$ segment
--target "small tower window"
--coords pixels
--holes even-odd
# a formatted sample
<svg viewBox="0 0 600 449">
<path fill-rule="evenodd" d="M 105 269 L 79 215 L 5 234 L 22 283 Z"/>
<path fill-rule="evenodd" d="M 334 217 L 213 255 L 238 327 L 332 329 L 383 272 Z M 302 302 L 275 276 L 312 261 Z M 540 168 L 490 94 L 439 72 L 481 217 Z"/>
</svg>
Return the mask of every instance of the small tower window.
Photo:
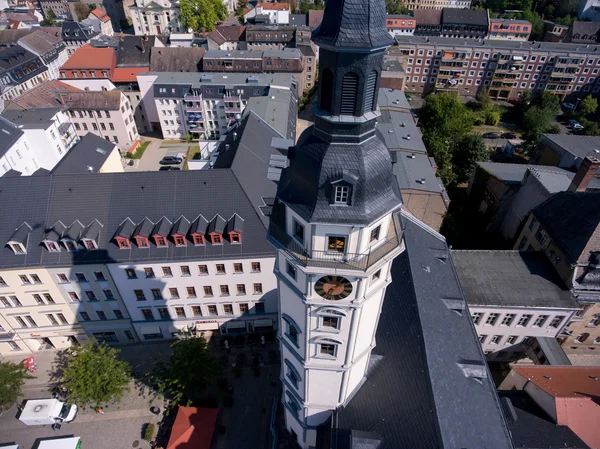
<svg viewBox="0 0 600 449">
<path fill-rule="evenodd" d="M 372 71 L 369 75 L 367 80 L 365 97 L 364 108 L 364 112 L 372 111 L 376 109 L 375 99 L 375 95 L 377 79 L 377 71 Z"/>
<path fill-rule="evenodd" d="M 358 89 L 358 85 L 359 77 L 354 73 L 348 73 L 343 76 L 340 115 L 353 115 L 355 114 L 357 99 Z"/>
<path fill-rule="evenodd" d="M 320 96 L 321 94 L 320 108 L 330 112 L 331 108 L 332 99 L 333 91 L 333 76 L 331 70 L 325 68 L 322 74 L 321 87 Z"/>
<path fill-rule="evenodd" d="M 337 185 L 339 186 L 335 186 L 334 201 L 335 204 L 348 204 L 349 200 L 350 188 L 350 186 L 346 185 Z"/>
</svg>

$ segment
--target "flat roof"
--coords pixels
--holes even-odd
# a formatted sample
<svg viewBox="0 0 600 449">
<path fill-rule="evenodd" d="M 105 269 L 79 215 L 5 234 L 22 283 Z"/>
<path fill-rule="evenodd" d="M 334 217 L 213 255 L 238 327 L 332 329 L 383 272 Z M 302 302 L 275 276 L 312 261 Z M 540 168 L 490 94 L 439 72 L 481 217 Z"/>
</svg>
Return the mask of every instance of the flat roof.
<svg viewBox="0 0 600 449">
<path fill-rule="evenodd" d="M 572 309 L 578 309 L 579 307 L 573 296 L 555 272 L 544 253 L 494 250 L 454 250 L 452 253 L 458 277 L 468 303 L 475 306 L 554 307 Z"/>
</svg>

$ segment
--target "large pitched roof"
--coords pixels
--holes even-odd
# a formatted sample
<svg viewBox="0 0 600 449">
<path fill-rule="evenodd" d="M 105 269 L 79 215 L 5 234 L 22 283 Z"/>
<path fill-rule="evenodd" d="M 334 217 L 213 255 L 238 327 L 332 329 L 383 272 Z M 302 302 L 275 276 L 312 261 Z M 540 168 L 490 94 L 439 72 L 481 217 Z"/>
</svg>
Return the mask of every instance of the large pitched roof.
<svg viewBox="0 0 600 449">
<path fill-rule="evenodd" d="M 69 264 L 133 262 L 143 260 L 147 261 L 188 260 L 209 258 L 260 257 L 272 256 L 275 251 L 265 238 L 267 230 L 230 169 L 172 172 L 152 172 L 50 175 L 13 178 L 0 178 L 0 210 L 11 211 L 0 216 L 0 241 L 7 242 L 17 228 L 25 221 L 32 227 L 29 237 L 26 254 L 16 255 L 6 246 L 0 247 L 0 267 L 53 266 Z M 172 224 L 183 215 L 191 222 L 200 215 L 210 220 L 218 214 L 228 221 L 236 212 L 244 221 L 243 238 L 241 243 L 233 244 L 226 240 L 220 245 L 215 245 L 176 247 L 172 244 L 165 248 L 156 247 L 153 243 L 149 248 L 139 248 L 134 245 L 127 251 L 120 250 L 113 239 L 121 223 L 128 218 L 137 225 L 147 217 L 154 225 L 165 216 Z M 57 253 L 49 252 L 40 244 L 47 232 L 60 220 L 68 227 L 77 220 L 86 226 L 97 219 L 103 226 L 97 241 L 99 249 L 94 251 L 81 250 L 76 252 L 61 251 Z"/>
<path fill-rule="evenodd" d="M 46 129 L 54 123 L 55 115 L 61 110 L 57 107 L 54 108 L 43 108 L 21 109 L 13 108 L 5 109 L 2 113 L 2 117 L 18 126 L 28 129 Z"/>
<path fill-rule="evenodd" d="M 76 50 L 66 62 L 62 65 L 61 70 L 78 69 L 101 69 L 110 70 L 112 67 L 115 60 L 115 53 L 113 48 L 95 48 L 88 44 L 86 44 Z"/>
<path fill-rule="evenodd" d="M 26 45 L 29 48 L 37 53 L 42 55 L 52 50 L 62 42 L 62 39 L 54 34 L 45 32 L 41 30 L 37 30 L 32 33 L 20 38 L 19 42 Z"/>
<path fill-rule="evenodd" d="M 534 208 L 532 212 L 555 243 L 559 245 L 567 255 L 569 263 L 574 263 L 578 260 L 593 234 L 600 224 L 600 192 L 572 192 L 559 192 Z"/>
<path fill-rule="evenodd" d="M 497 449 L 512 448 L 510 437 L 503 418 L 499 402 L 456 277 L 446 243 L 442 237 L 403 211 L 402 215 L 406 249 L 393 263 L 391 274 L 393 281 L 387 288 L 376 334 L 376 345 L 371 356 L 371 364 L 364 383 L 347 405 L 341 408 L 333 418 L 333 427 L 372 432 L 381 442 L 380 449 L 404 448 L 435 449 L 478 448 Z"/>
<path fill-rule="evenodd" d="M 3 136 L 0 140 L 0 156 L 3 156 L 12 146 L 24 133 L 12 123 L 3 118 L 0 118 L 0 136 Z M 5 211 L 11 210 L 10 208 L 6 208 Z"/>
<path fill-rule="evenodd" d="M 209 449 L 217 421 L 218 409 L 189 407 L 179 406 L 176 418 L 171 431 L 167 449 Z"/>
<path fill-rule="evenodd" d="M 571 294 L 557 275 L 544 254 L 539 252 L 499 251 L 477 250 L 458 250 L 453 253 L 457 274 L 467 302 L 472 305 L 531 307 L 553 307 L 577 309 L 578 305 Z"/>
<path fill-rule="evenodd" d="M 60 95 L 62 102 L 67 105 L 69 109 L 74 110 L 119 110 L 121 105 L 121 97 L 122 93 L 117 90 L 112 91 L 87 91 L 71 92 Z"/>
<path fill-rule="evenodd" d="M 36 86 L 29 90 L 24 92 L 18 97 L 10 101 L 22 109 L 39 108 L 46 108 L 63 107 L 63 103 L 60 99 L 60 94 L 71 92 L 80 92 L 81 90 L 62 82 L 54 80 L 48 80 Z"/>
<path fill-rule="evenodd" d="M 199 72 L 202 68 L 202 59 L 206 51 L 204 48 L 196 47 L 167 47 L 165 48 L 153 48 L 151 52 L 150 67 L 150 72 Z"/>
<path fill-rule="evenodd" d="M 550 395 L 556 398 L 596 398 L 600 397 L 600 367 L 562 366 L 535 365 L 531 366 L 522 366 L 516 365 L 512 367 L 515 372 L 526 378 Z"/>
<path fill-rule="evenodd" d="M 98 19 L 103 23 L 110 22 L 110 17 L 102 10 L 98 8 L 97 8 L 93 10 L 89 13 Z"/>
<path fill-rule="evenodd" d="M 427 9 L 416 9 L 414 12 L 414 17 L 417 25 L 440 25 L 441 22 L 442 12 L 441 10 Z"/>
<path fill-rule="evenodd" d="M 487 10 L 478 10 L 458 8 L 442 8 L 442 24 L 462 24 L 484 26 L 488 27 L 488 14 Z"/>
<path fill-rule="evenodd" d="M 113 151 L 118 151 L 115 144 L 108 141 L 92 133 L 88 133 L 75 145 L 69 151 L 52 170 L 52 174 L 69 174 L 98 173 L 99 170 L 110 156 Z"/>
<path fill-rule="evenodd" d="M 318 27 L 321 23 L 323 19 L 324 11 L 325 10 L 317 10 L 313 9 L 308 11 L 308 26 L 313 29 Z"/>
</svg>

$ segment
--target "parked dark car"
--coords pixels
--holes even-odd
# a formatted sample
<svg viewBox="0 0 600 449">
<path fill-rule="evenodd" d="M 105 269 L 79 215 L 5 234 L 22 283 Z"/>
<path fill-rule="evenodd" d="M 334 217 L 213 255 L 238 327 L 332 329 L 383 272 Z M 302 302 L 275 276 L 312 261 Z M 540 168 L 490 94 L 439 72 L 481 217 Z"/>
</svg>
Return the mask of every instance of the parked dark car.
<svg viewBox="0 0 600 449">
<path fill-rule="evenodd" d="M 181 170 L 180 167 L 166 166 L 164 166 L 159 168 L 159 171 L 172 171 Z"/>
<path fill-rule="evenodd" d="M 182 162 L 182 158 L 181 158 L 177 156 L 164 156 L 162 160 L 159 163 L 162 165 L 174 165 L 179 164 Z"/>
<path fill-rule="evenodd" d="M 500 137 L 500 134 L 496 132 L 486 132 L 488 133 L 484 133 L 482 137 L 486 139 L 495 139 Z"/>
<path fill-rule="evenodd" d="M 514 133 L 508 132 L 510 133 L 503 133 L 501 136 L 501 138 L 506 139 L 516 139 L 517 137 L 518 136 Z"/>
</svg>

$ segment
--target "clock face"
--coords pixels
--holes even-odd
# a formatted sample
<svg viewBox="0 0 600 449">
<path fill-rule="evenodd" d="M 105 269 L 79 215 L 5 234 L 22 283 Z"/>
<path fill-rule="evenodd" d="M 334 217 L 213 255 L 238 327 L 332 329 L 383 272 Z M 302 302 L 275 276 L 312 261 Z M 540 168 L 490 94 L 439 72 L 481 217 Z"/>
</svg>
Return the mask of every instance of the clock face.
<svg viewBox="0 0 600 449">
<path fill-rule="evenodd" d="M 315 283 L 315 290 L 322 298 L 329 300 L 340 300 L 349 296 L 353 289 L 351 282 L 343 277 L 337 276 L 324 276 Z"/>
</svg>

